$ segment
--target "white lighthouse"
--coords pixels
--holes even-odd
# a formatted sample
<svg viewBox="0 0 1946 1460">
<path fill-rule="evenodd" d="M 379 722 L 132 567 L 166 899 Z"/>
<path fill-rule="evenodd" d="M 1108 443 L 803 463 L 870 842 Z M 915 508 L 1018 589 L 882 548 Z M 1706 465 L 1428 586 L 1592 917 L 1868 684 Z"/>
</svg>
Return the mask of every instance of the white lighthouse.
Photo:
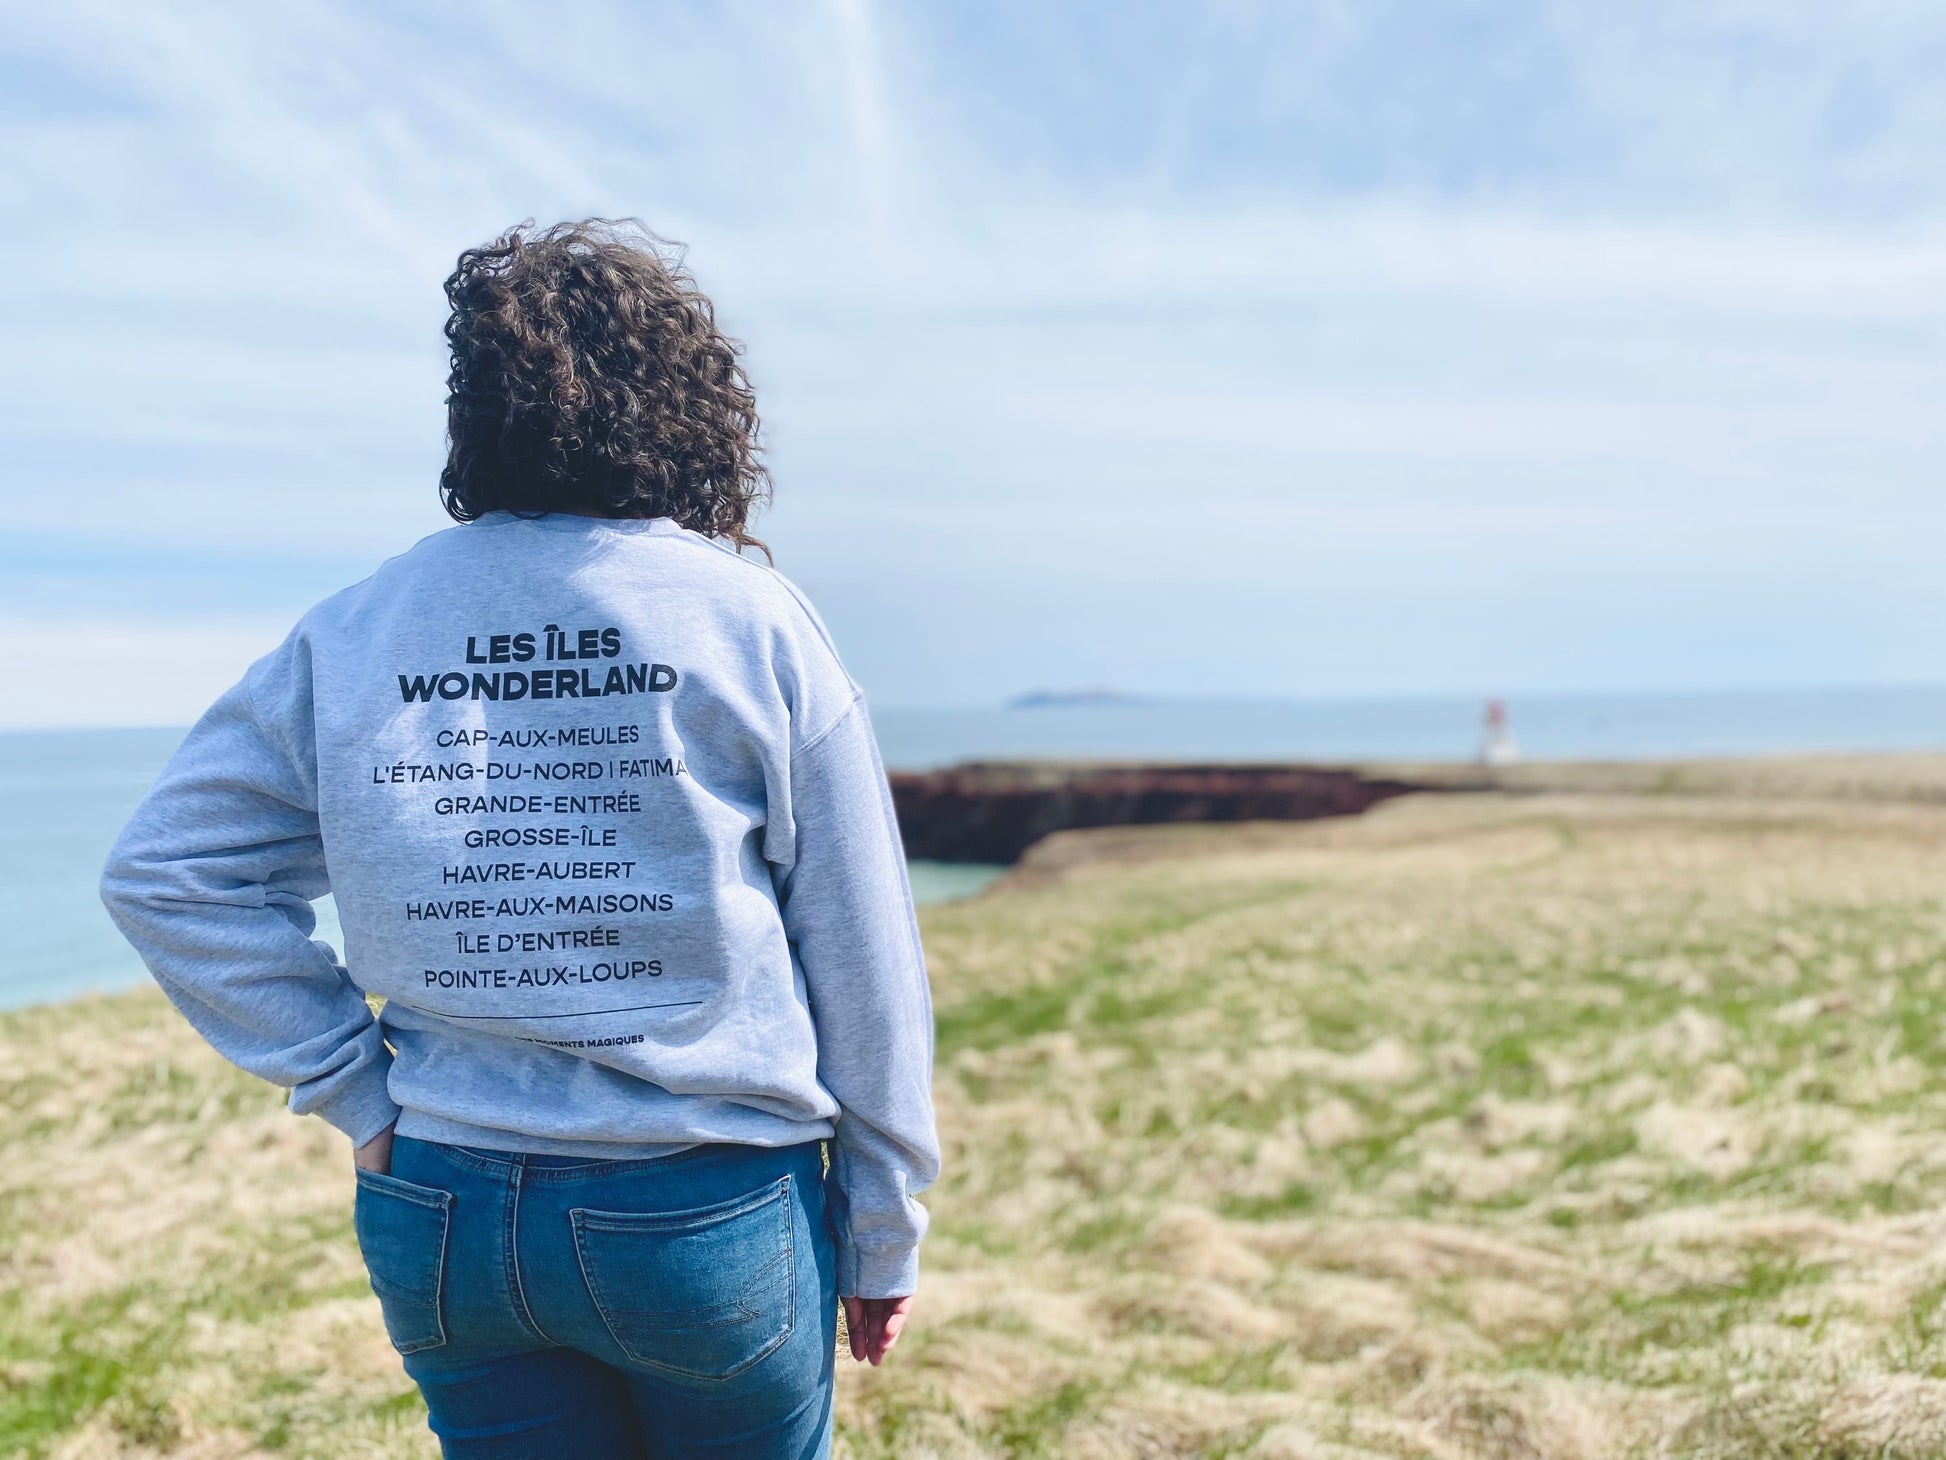
<svg viewBox="0 0 1946 1460">
<path fill-rule="evenodd" d="M 1487 701 L 1479 756 L 1480 764 L 1490 767 L 1502 767 L 1517 763 L 1521 758 L 1518 743 L 1510 727 L 1504 702 L 1497 698 Z"/>
</svg>

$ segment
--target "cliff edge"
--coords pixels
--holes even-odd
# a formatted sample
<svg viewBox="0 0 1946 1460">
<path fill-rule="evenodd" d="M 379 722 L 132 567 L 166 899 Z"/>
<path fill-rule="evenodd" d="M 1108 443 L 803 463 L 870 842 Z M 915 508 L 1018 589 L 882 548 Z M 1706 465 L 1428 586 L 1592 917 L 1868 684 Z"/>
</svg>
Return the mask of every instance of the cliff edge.
<svg viewBox="0 0 1946 1460">
<path fill-rule="evenodd" d="M 1312 819 L 1360 813 L 1379 801 L 1425 788 L 1403 780 L 1367 776 L 1354 770 L 1286 765 L 1150 765 L 1032 762 L 968 763 L 924 773 L 894 773 L 889 777 L 907 855 L 915 858 L 960 862 L 1013 863 L 1031 844 L 1056 831 L 1112 826 Z"/>
</svg>

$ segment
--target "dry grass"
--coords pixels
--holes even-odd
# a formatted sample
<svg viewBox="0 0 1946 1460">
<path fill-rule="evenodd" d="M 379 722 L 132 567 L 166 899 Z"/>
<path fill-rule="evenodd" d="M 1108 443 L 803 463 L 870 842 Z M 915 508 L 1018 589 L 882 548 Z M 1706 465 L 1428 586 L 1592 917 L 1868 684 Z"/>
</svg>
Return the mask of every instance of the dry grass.
<svg viewBox="0 0 1946 1460">
<path fill-rule="evenodd" d="M 1461 764 L 1392 763 L 1362 767 L 1373 774 L 1398 777 L 1422 785 L 1553 793 L 1823 799 L 1917 803 L 1946 802 L 1946 755 L 1933 751 L 1864 754 L 1796 754 L 1680 761 L 1528 762 L 1496 770 Z"/>
<path fill-rule="evenodd" d="M 927 914 L 940 1017 L 939 1104 L 948 1151 L 919 1322 L 885 1370 L 845 1374 L 839 1453 L 855 1456 L 1932 1456 L 1946 1430 L 1946 1094 L 1946 969 L 1938 882 L 1946 808 L 1866 802 L 1733 800 L 1660 794 L 1409 797 L 1352 822 L 1058 837 L 994 895 Z M 415 1401 L 384 1341 L 351 1244 L 345 1156 L 331 1135 L 207 1054 L 152 995 L 19 1014 L 1 1022 L 7 1276 L 0 1290 L 0 1445 L 39 1455 L 430 1455 Z"/>
</svg>

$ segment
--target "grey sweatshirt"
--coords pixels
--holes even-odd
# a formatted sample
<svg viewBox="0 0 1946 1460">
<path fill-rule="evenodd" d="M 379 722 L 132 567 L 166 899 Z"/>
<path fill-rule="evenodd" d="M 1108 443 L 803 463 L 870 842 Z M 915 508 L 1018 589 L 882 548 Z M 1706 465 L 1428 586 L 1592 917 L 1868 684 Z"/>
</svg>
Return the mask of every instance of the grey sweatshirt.
<svg viewBox="0 0 1946 1460">
<path fill-rule="evenodd" d="M 101 887 L 108 910 L 177 1007 L 220 1052 L 363 1144 L 396 1120 L 400 1135 L 498 1149 L 625 1159 L 712 1141 L 777 1146 L 831 1136 L 842 1292 L 882 1298 L 913 1292 L 926 1213 L 915 1200 L 939 1166 L 930 1092 L 932 1025 L 928 987 L 890 796 L 863 703 L 814 611 L 783 577 L 673 523 L 498 514 L 434 535 L 315 609 L 194 727 L 113 848 Z M 313 938 L 312 899 L 334 893 L 345 933 L 344 959 Z"/>
</svg>

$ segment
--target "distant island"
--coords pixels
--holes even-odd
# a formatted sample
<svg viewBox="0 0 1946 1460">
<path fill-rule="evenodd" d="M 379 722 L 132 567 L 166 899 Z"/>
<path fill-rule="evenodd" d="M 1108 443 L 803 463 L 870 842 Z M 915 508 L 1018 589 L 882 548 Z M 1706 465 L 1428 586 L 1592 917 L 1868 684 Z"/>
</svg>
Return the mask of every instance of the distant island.
<svg viewBox="0 0 1946 1460">
<path fill-rule="evenodd" d="M 1079 707 L 1117 707 L 1143 705 L 1150 702 L 1148 697 L 1133 695 L 1109 688 L 1091 688 L 1071 691 L 1034 691 L 1013 697 L 1005 703 L 1005 709 L 1012 710 Z"/>
</svg>

